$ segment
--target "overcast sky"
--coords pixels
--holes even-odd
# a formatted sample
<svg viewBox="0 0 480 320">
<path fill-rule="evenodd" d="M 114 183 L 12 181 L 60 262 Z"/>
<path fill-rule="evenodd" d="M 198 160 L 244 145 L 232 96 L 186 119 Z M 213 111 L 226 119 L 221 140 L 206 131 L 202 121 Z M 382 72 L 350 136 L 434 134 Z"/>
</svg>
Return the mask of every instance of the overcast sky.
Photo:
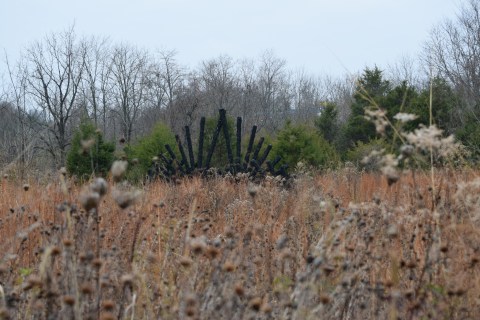
<svg viewBox="0 0 480 320">
<path fill-rule="evenodd" d="M 236 0 L 51 0 L 0 0 L 0 47 L 6 51 L 11 60 L 15 60 L 21 51 L 31 43 L 42 38 L 46 33 L 63 31 L 74 23 L 79 35 L 107 36 L 114 41 L 129 43 L 153 51 L 157 49 L 176 49 L 180 63 L 194 69 L 203 60 L 225 54 L 235 58 L 256 58 L 266 50 L 273 50 L 276 56 L 285 59 L 290 68 L 302 68 L 311 74 L 340 76 L 348 72 L 356 72 L 375 64 L 383 68 L 405 56 L 417 56 L 432 27 L 446 18 L 454 18 L 462 0 Z"/>
</svg>

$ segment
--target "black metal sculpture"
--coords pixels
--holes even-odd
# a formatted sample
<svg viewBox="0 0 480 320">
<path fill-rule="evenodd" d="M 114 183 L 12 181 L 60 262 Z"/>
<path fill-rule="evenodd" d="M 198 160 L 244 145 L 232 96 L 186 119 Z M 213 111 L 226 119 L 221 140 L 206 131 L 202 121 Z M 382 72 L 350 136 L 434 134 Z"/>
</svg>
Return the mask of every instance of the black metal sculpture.
<svg viewBox="0 0 480 320">
<path fill-rule="evenodd" d="M 170 145 L 166 144 L 167 155 L 161 153 L 149 171 L 150 178 L 159 177 L 166 180 L 171 180 L 176 177 L 182 176 L 199 174 L 205 177 L 213 175 L 225 175 L 229 174 L 234 175 L 242 173 L 246 175 L 250 179 L 263 179 L 267 174 L 288 178 L 287 168 L 289 166 L 285 164 L 276 169 L 275 168 L 281 159 L 278 155 L 273 161 L 266 160 L 272 148 L 272 144 L 265 147 L 262 154 L 261 151 L 265 140 L 262 136 L 255 146 L 255 141 L 257 126 L 252 127 L 251 133 L 245 157 L 242 162 L 241 138 L 242 126 L 242 118 L 238 116 L 236 124 L 236 143 L 235 158 L 232 150 L 225 109 L 219 109 L 219 118 L 209 146 L 205 160 L 203 156 L 204 151 L 205 129 L 205 117 L 201 117 L 197 153 L 197 160 L 195 161 L 191 135 L 189 126 L 185 126 L 185 140 L 187 144 L 188 158 L 179 135 L 175 135 L 180 158 L 178 159 Z M 219 136 L 223 130 L 224 137 L 228 162 L 225 166 L 218 168 L 211 168 L 211 162 L 218 143 Z M 265 168 L 261 166 L 265 163 Z"/>
</svg>

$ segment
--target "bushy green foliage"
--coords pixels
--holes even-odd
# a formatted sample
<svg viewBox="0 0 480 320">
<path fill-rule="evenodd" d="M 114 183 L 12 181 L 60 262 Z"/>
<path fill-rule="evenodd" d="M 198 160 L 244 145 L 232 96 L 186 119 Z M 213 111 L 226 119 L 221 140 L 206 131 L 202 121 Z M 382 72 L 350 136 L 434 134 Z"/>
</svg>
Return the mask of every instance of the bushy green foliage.
<svg viewBox="0 0 480 320">
<path fill-rule="evenodd" d="M 333 147 L 321 136 L 313 129 L 300 125 L 292 125 L 289 121 L 278 134 L 273 146 L 272 155 L 274 157 L 278 155 L 282 157 L 282 162 L 288 164 L 290 168 L 296 167 L 297 163 L 301 162 L 307 165 L 319 168 L 328 168 L 336 166 L 339 161 L 339 156 Z"/>
<path fill-rule="evenodd" d="M 338 134 L 337 113 L 335 104 L 331 103 L 326 103 L 322 110 L 321 114 L 315 120 L 315 126 L 320 134 L 330 143 L 333 144 Z"/>
<path fill-rule="evenodd" d="M 362 160 L 366 157 L 370 155 L 374 151 L 380 151 L 385 148 L 387 151 L 390 146 L 386 140 L 382 138 L 377 138 L 371 140 L 367 142 L 358 141 L 355 146 L 355 147 L 347 151 L 346 160 L 351 162 L 358 167 L 363 167 L 367 169 L 375 169 L 376 167 L 371 163 L 366 164 L 362 164 Z"/>
<path fill-rule="evenodd" d="M 365 118 L 365 109 L 372 106 L 373 103 L 383 107 L 387 96 L 391 89 L 390 82 L 384 79 L 382 71 L 376 67 L 373 69 L 366 68 L 358 81 L 354 96 L 354 101 L 351 107 L 351 114 L 347 122 L 343 127 L 341 131 L 342 135 L 339 146 L 341 151 L 345 153 L 349 149 L 355 146 L 358 141 L 367 142 L 371 139 L 375 138 L 377 134 L 374 124 Z"/>
<path fill-rule="evenodd" d="M 449 134 L 454 132 L 454 131 L 459 125 L 458 113 L 455 112 L 455 109 L 458 105 L 459 99 L 449 84 L 443 78 L 434 78 L 432 84 L 432 122 L 437 125 L 437 127 Z M 430 88 L 426 87 L 418 93 L 412 103 L 406 105 L 406 112 L 414 114 L 418 116 L 418 120 L 412 121 L 409 125 L 409 129 L 417 128 L 420 124 L 429 125 L 430 119 L 429 105 L 430 103 Z"/>
<path fill-rule="evenodd" d="M 464 126 L 457 130 L 456 136 L 461 143 L 465 146 L 469 153 L 468 157 L 470 161 L 477 163 L 480 161 L 480 126 L 477 119 L 471 116 L 466 122 Z"/>
<path fill-rule="evenodd" d="M 127 177 L 131 180 L 137 180 L 145 177 L 150 167 L 152 166 L 154 157 L 157 157 L 161 154 L 166 154 L 165 144 L 169 144 L 175 153 L 177 151 L 175 136 L 168 126 L 162 123 L 158 123 L 149 134 L 140 139 L 137 143 L 129 145 L 124 149 L 130 161 L 136 158 L 136 164 L 129 166 Z"/>
<path fill-rule="evenodd" d="M 70 174 L 75 175 L 82 179 L 86 179 L 91 176 L 96 175 L 106 176 L 114 159 L 114 155 L 115 147 L 113 143 L 104 141 L 101 133 L 95 128 L 94 124 L 89 121 L 85 121 L 80 124 L 78 129 L 74 134 L 68 154 L 66 163 L 67 169 Z"/>
</svg>

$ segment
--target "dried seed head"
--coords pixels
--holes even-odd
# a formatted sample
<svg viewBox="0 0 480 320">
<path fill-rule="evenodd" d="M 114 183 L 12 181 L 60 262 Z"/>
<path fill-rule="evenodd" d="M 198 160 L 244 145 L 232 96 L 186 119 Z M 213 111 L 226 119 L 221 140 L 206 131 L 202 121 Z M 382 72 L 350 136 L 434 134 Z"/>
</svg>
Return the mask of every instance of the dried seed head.
<svg viewBox="0 0 480 320">
<path fill-rule="evenodd" d="M 208 258 L 213 259 L 217 257 L 219 253 L 219 250 L 216 248 L 212 246 L 208 246 L 207 251 L 206 249 L 206 254 Z"/>
<path fill-rule="evenodd" d="M 115 189 L 112 194 L 113 197 L 115 201 L 120 208 L 124 209 L 134 204 L 140 195 L 142 193 L 138 190 L 130 191 L 122 191 Z"/>
<path fill-rule="evenodd" d="M 444 253 L 448 252 L 448 244 L 443 243 L 442 245 L 441 243 L 440 250 L 443 254 Z"/>
<path fill-rule="evenodd" d="M 153 253 L 148 253 L 147 258 L 147 262 L 151 264 L 154 264 L 158 262 L 157 256 Z"/>
<path fill-rule="evenodd" d="M 61 253 L 61 249 L 57 246 L 55 246 L 51 248 L 51 255 L 54 256 L 59 255 Z"/>
<path fill-rule="evenodd" d="M 87 283 L 85 283 L 80 286 L 80 290 L 83 295 L 91 295 L 94 291 L 93 287 L 89 284 Z"/>
<path fill-rule="evenodd" d="M 264 303 L 261 308 L 261 311 L 264 313 L 268 314 L 272 312 L 272 308 L 270 304 L 266 303 Z"/>
<path fill-rule="evenodd" d="M 398 230 L 397 226 L 392 224 L 393 225 L 390 225 L 387 231 L 387 235 L 392 238 L 396 237 L 398 234 Z"/>
<path fill-rule="evenodd" d="M 247 189 L 248 192 L 251 197 L 254 198 L 258 192 L 259 191 L 259 187 L 252 183 L 249 183 Z"/>
<path fill-rule="evenodd" d="M 106 300 L 102 302 L 102 305 L 101 303 L 103 309 L 107 311 L 111 311 L 113 310 L 115 306 L 115 302 L 112 300 Z"/>
<path fill-rule="evenodd" d="M 224 231 L 225 237 L 228 238 L 233 238 L 235 235 L 234 229 L 228 226 L 227 226 Z"/>
<path fill-rule="evenodd" d="M 324 265 L 322 269 L 323 269 L 323 270 L 327 276 L 333 272 L 335 271 L 335 267 L 332 265 L 327 264 L 325 265 Z"/>
<path fill-rule="evenodd" d="M 66 305 L 73 306 L 75 303 L 75 297 L 71 295 L 64 295 L 63 297 L 63 301 Z"/>
<path fill-rule="evenodd" d="M 59 170 L 59 172 L 62 176 L 66 176 L 67 174 L 67 169 L 65 167 L 61 167 Z"/>
<path fill-rule="evenodd" d="M 89 191 L 82 193 L 80 196 L 80 202 L 82 206 L 87 212 L 98 207 L 100 200 L 100 194 L 96 192 L 87 192 Z"/>
<path fill-rule="evenodd" d="M 72 246 L 73 245 L 73 241 L 70 239 L 64 239 L 63 241 L 63 245 L 68 248 Z"/>
<path fill-rule="evenodd" d="M 97 192 L 100 196 L 104 196 L 107 192 L 108 188 L 108 185 L 105 179 L 101 178 L 96 178 L 90 186 L 92 191 Z"/>
<path fill-rule="evenodd" d="M 196 313 L 196 311 L 194 307 L 187 307 L 185 311 L 186 315 L 189 317 L 194 317 Z"/>
<path fill-rule="evenodd" d="M 264 300 L 260 297 L 255 297 L 249 301 L 249 304 L 250 308 L 256 311 L 259 311 L 262 305 L 263 301 Z"/>
<path fill-rule="evenodd" d="M 95 258 L 92 262 L 93 267 L 98 270 L 102 267 L 103 263 L 103 261 L 101 259 L 97 258 Z"/>
<path fill-rule="evenodd" d="M 280 259 L 282 260 L 286 260 L 293 259 L 294 257 L 293 253 L 289 249 L 285 249 L 281 252 Z"/>
<path fill-rule="evenodd" d="M 226 261 L 223 266 L 223 270 L 227 272 L 232 272 L 234 271 L 236 267 L 234 263 L 230 261 Z"/>
<path fill-rule="evenodd" d="M 31 288 L 38 287 L 42 287 L 43 283 L 41 278 L 39 276 L 33 275 L 27 279 L 27 287 Z M 26 287 L 25 289 L 27 289 Z"/>
<path fill-rule="evenodd" d="M 192 293 L 188 293 L 185 298 L 186 307 L 187 306 L 192 307 L 196 305 L 197 303 L 197 297 Z"/>
<path fill-rule="evenodd" d="M 185 267 L 189 267 L 193 262 L 193 260 L 188 257 L 182 256 L 179 261 L 182 266 Z"/>
<path fill-rule="evenodd" d="M 90 151 L 90 149 L 94 146 L 95 142 L 95 139 L 91 138 L 92 139 L 85 140 L 81 140 L 81 153 L 85 155 L 87 155 Z"/>
<path fill-rule="evenodd" d="M 117 182 L 121 181 L 126 171 L 128 164 L 128 162 L 123 160 L 116 160 L 118 161 L 114 161 L 112 165 L 111 170 L 112 177 L 115 182 Z"/>
<path fill-rule="evenodd" d="M 414 147 L 412 145 L 406 144 L 407 145 L 402 145 L 400 149 L 401 154 L 406 158 L 410 157 L 413 153 L 414 151 Z"/>
<path fill-rule="evenodd" d="M 133 285 L 134 277 L 132 274 L 126 274 L 122 276 L 120 280 L 121 280 L 122 286 L 131 286 Z"/>
<path fill-rule="evenodd" d="M 190 246 L 193 253 L 197 255 L 201 254 L 205 250 L 207 246 L 203 238 L 195 238 L 190 240 Z"/>
<path fill-rule="evenodd" d="M 319 298 L 320 302 L 323 304 L 329 304 L 331 301 L 331 297 L 327 294 L 321 294 Z"/>
<path fill-rule="evenodd" d="M 240 283 L 236 283 L 234 289 L 234 290 L 237 295 L 241 297 L 245 295 L 245 290 L 242 284 Z"/>
</svg>

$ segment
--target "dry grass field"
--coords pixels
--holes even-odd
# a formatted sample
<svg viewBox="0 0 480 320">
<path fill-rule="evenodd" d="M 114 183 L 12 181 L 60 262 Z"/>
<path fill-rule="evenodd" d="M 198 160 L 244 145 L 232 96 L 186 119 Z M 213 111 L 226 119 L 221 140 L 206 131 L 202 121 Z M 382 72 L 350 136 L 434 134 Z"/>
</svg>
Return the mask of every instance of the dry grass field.
<svg viewBox="0 0 480 320">
<path fill-rule="evenodd" d="M 202 179 L 192 178 L 175 183 L 153 182 L 138 189 L 123 182 L 108 181 L 107 193 L 102 196 L 105 186 L 97 180 L 85 185 L 77 185 L 61 174 L 49 183 L 30 182 L 24 185 L 6 176 L 0 182 L 0 319 L 347 319 L 480 319 L 480 182 L 475 171 L 436 171 L 433 189 L 430 173 L 404 173 L 398 182 L 390 186 L 381 174 L 363 173 L 350 168 L 329 173 L 299 177 L 287 189 L 271 178 L 257 185 L 235 178 Z"/>
</svg>

